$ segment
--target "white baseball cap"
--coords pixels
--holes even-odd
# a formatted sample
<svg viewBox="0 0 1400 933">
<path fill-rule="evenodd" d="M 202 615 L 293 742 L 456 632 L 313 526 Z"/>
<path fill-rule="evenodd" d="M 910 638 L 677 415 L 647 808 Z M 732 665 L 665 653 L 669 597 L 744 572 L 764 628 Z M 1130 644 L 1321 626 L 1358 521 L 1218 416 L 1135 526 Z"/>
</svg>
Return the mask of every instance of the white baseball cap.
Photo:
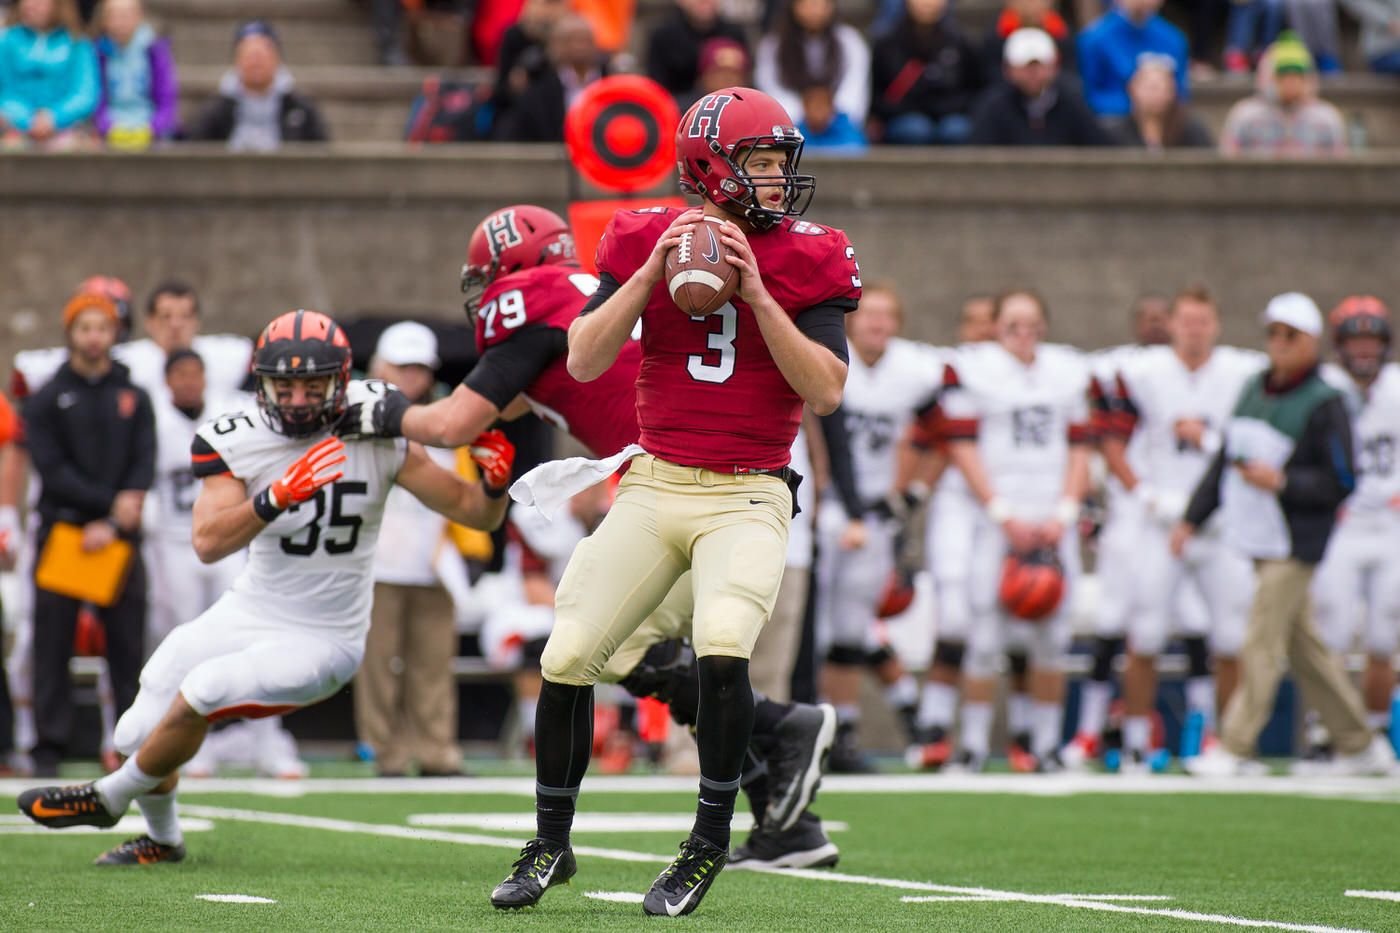
<svg viewBox="0 0 1400 933">
<path fill-rule="evenodd" d="M 1324 326 L 1322 313 L 1314 301 L 1306 295 L 1298 292 L 1290 292 L 1276 296 L 1269 301 L 1261 317 L 1265 326 L 1276 323 L 1283 324 L 1314 337 L 1321 336 Z"/>
<path fill-rule="evenodd" d="M 423 365 L 435 370 L 440 366 L 437 338 L 430 328 L 418 322 L 404 321 L 392 325 L 383 331 L 376 346 L 375 354 L 377 358 L 392 365 Z"/>
<path fill-rule="evenodd" d="M 1006 38 L 1003 54 L 1005 64 L 1014 67 L 1020 67 L 1036 61 L 1045 64 L 1057 63 L 1058 53 L 1054 40 L 1049 34 L 1039 28 L 1022 28 L 1014 31 Z"/>
</svg>

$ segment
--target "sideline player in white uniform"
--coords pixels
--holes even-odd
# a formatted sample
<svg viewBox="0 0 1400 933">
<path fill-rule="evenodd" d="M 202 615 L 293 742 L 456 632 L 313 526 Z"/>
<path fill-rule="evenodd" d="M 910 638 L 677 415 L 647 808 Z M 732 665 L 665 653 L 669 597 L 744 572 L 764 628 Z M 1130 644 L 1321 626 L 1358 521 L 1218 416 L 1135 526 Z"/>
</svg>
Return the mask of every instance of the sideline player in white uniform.
<svg viewBox="0 0 1400 933">
<path fill-rule="evenodd" d="M 1032 713 L 1032 752 L 1042 770 L 1057 767 L 1064 689 L 1063 666 L 1070 638 L 1069 608 L 1078 566 L 1077 515 L 1087 480 L 1089 428 L 1089 369 L 1078 351 L 1041 342 L 1048 324 L 1043 301 L 1031 291 L 1011 291 L 999 297 L 997 309 L 998 344 L 970 350 L 949 367 L 943 401 L 951 457 L 984 510 L 972 535 L 971 596 L 973 623 L 969 637 L 959 763 L 973 771 L 981 768 L 989 755 L 997 660 L 1010 642 L 1028 645 Z M 1065 576 L 1065 597 L 1048 617 L 1034 624 L 1010 618 L 998 602 L 999 575 L 1007 552 L 1026 552 L 1039 548 L 1056 548 Z"/>
<path fill-rule="evenodd" d="M 911 729 L 918 685 L 879 636 L 876 611 L 884 588 L 894 566 L 894 540 L 898 529 L 889 503 L 894 491 L 897 443 L 912 420 L 916 408 L 936 389 L 942 378 L 943 356 L 933 347 L 898 338 L 904 313 L 897 293 L 888 286 L 866 286 L 857 309 L 846 318 L 851 357 L 841 409 L 848 433 L 860 514 L 852 517 L 834 495 L 827 496 L 818 508 L 817 651 L 825 655 L 821 689 L 838 714 L 837 740 L 832 753 L 832 770 L 863 770 L 854 742 L 859 718 L 859 689 L 864 669 L 871 666 L 884 685 L 890 706 L 902 712 Z"/>
<path fill-rule="evenodd" d="M 1341 367 L 1324 366 L 1323 376 L 1343 392 L 1352 417 L 1358 475 L 1357 484 L 1345 507 L 1313 584 L 1314 610 L 1322 637 L 1335 653 L 1352 651 L 1358 625 L 1364 621 L 1364 645 L 1369 658 L 1362 686 L 1371 728 L 1381 733 L 1395 728 L 1390 715 L 1400 698 L 1393 661 L 1400 635 L 1400 563 L 1395 557 L 1400 531 L 1400 365 L 1385 362 L 1392 340 L 1386 305 L 1370 295 L 1345 298 L 1331 314 L 1329 322 Z"/>
<path fill-rule="evenodd" d="M 1196 589 L 1206 614 L 1201 624 L 1190 618 L 1182 620 L 1190 667 L 1186 684 L 1186 706 L 1195 735 L 1212 735 L 1218 699 L 1205 654 L 1205 638 L 1221 677 L 1221 706 L 1229 698 L 1252 597 L 1251 561 L 1227 546 L 1210 526 L 1193 538 L 1180 560 L 1170 555 L 1169 534 L 1221 443 L 1221 432 L 1246 381 L 1266 365 L 1266 359 L 1256 352 L 1218 346 L 1219 320 L 1213 297 L 1201 286 L 1188 287 L 1176 296 L 1170 309 L 1171 346 L 1144 351 L 1123 362 L 1116 381 L 1122 405 L 1103 443 L 1106 462 L 1127 498 L 1119 503 L 1136 511 L 1127 619 L 1128 663 L 1123 682 L 1124 706 L 1122 771 L 1139 773 L 1147 768 L 1157 687 L 1156 662 L 1171 635 L 1184 586 Z M 1136 446 L 1136 457 L 1124 450 Z"/>
<path fill-rule="evenodd" d="M 328 435 L 349 405 L 384 393 L 384 383 L 350 382 L 350 346 L 343 330 L 324 314 L 297 310 L 276 318 L 264 331 L 255 351 L 258 409 L 221 417 L 203 426 L 191 450 L 192 465 L 204 483 L 194 509 L 194 545 L 202 560 L 214 561 L 248 546 L 249 563 L 230 591 L 198 619 L 175 630 L 143 668 L 140 694 L 116 727 L 119 750 L 130 756 L 119 770 L 91 784 L 36 788 L 19 795 L 18 808 L 36 822 L 54 828 L 76 825 L 112 826 L 136 800 L 150 831 L 99 857 L 98 864 L 146 864 L 182 860 L 185 848 L 174 806 L 178 768 L 195 754 L 212 721 L 287 712 L 331 696 L 353 676 L 363 652 L 372 596 L 371 566 L 386 496 L 396 482 L 454 521 L 488 529 L 502 521 L 513 449 L 500 433 L 480 436 L 471 448 L 484 476 L 481 488 L 434 464 L 420 446 L 401 440 L 343 440 Z"/>
<path fill-rule="evenodd" d="M 146 337 L 121 344 L 113 354 L 130 369 L 133 381 L 155 400 L 169 395 L 166 379 L 166 363 L 170 354 L 179 349 L 194 349 L 204 361 L 206 384 L 215 398 L 231 397 L 246 388 L 253 345 L 249 338 L 230 334 L 200 334 L 201 312 L 198 295 L 191 285 L 171 278 L 157 285 L 148 298 L 143 321 Z"/>
</svg>

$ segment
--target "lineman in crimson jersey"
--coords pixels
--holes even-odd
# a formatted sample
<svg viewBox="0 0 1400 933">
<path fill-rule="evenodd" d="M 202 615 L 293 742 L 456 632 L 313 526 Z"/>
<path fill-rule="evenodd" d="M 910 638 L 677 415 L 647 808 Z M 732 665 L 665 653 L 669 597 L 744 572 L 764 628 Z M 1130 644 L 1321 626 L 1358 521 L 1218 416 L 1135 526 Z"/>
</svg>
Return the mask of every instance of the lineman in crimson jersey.
<svg viewBox="0 0 1400 933">
<path fill-rule="evenodd" d="M 56 829 L 76 825 L 113 826 L 134 800 L 140 806 L 150 831 L 99 857 L 98 864 L 147 864 L 182 860 L 185 854 L 174 798 L 178 768 L 194 755 L 213 721 L 280 714 L 327 698 L 351 679 L 362 658 L 370 617 L 373 554 L 387 494 L 396 483 L 453 521 L 489 530 L 503 521 L 513 448 L 498 432 L 479 437 L 470 449 L 484 476 L 480 487 L 433 463 L 421 447 L 402 440 L 362 439 L 347 443 L 329 434 L 351 403 L 385 392 L 383 383 L 350 381 L 351 351 L 345 333 L 327 315 L 297 310 L 274 319 L 254 349 L 257 407 L 220 416 L 201 427 L 191 448 L 192 469 L 203 483 L 193 510 L 193 546 L 202 561 L 212 562 L 248 546 L 248 565 L 224 597 L 195 620 L 175 629 L 142 669 L 140 694 L 116 726 L 117 748 L 128 757 L 120 769 L 92 784 L 36 788 L 19 795 L 18 808 L 36 822 Z"/>
<path fill-rule="evenodd" d="M 597 455 L 612 454 L 638 439 L 636 389 L 641 361 L 641 343 L 629 339 L 606 374 L 588 383 L 577 382 L 567 371 L 567 331 L 599 281 L 578 268 L 572 236 L 564 219 L 535 205 L 516 205 L 494 211 L 477 226 L 470 239 L 462 279 L 468 317 L 473 324 L 480 360 L 451 396 L 428 405 L 411 405 L 401 393 L 390 392 L 367 406 L 353 406 L 340 435 L 403 437 L 434 446 L 452 446 L 468 440 L 500 417 L 511 417 L 529 408 L 566 431 Z M 816 816 L 807 812 L 834 729 L 835 712 L 828 707 L 783 703 L 758 695 L 751 753 L 743 774 L 743 787 L 756 816 L 756 827 L 747 844 L 736 849 L 732 861 L 805 868 L 835 862 L 836 852 Z M 635 695 L 662 698 L 679 724 L 694 725 L 698 692 L 693 653 L 686 653 L 691 663 L 677 663 L 658 644 L 691 636 L 693 593 L 689 575 L 683 575 L 650 619 L 613 652 L 598 679 L 619 683 Z M 845 448 L 839 415 L 823 424 L 834 461 Z"/>
<path fill-rule="evenodd" d="M 1349 497 L 1313 583 L 1313 600 L 1320 633 L 1334 652 L 1351 651 L 1358 623 L 1364 619 L 1364 643 L 1369 659 L 1362 687 L 1371 729 L 1395 734 L 1390 712 L 1400 695 L 1392 662 L 1400 635 L 1400 567 L 1393 553 L 1400 538 L 1400 394 L 1400 365 L 1386 360 L 1392 341 L 1387 307 L 1374 296 L 1349 296 L 1333 310 L 1328 319 L 1340 366 L 1323 366 L 1324 379 L 1342 391 L 1352 419 L 1358 473 L 1356 489 Z M 1364 615 L 1356 613 L 1358 600 L 1364 605 Z"/>
<path fill-rule="evenodd" d="M 803 138 L 779 104 L 757 90 L 731 87 L 702 97 L 680 120 L 677 142 L 683 187 L 705 199 L 701 209 L 618 212 L 597 249 L 602 285 L 570 328 L 568 370 L 582 382 L 605 375 L 642 322 L 642 359 L 636 395 L 642 454 L 634 458 L 603 524 L 575 552 L 556 595 L 556 624 L 542 659 L 544 679 L 537 725 L 537 833 L 492 898 L 498 907 L 526 906 L 577 870 L 569 840 L 579 783 L 588 761 L 587 731 L 594 682 L 614 649 L 638 628 L 687 569 L 692 572 L 695 606 L 692 624 L 700 687 L 696 729 L 701 771 L 696 823 L 676 858 L 657 878 L 642 905 L 648 915 L 677 916 L 693 911 L 727 860 L 732 814 L 755 713 L 746 660 L 777 596 L 793 502 L 787 466 L 804 401 L 821 415 L 838 407 L 847 370 L 843 318 L 859 298 L 859 279 L 850 242 L 837 230 L 795 219 L 810 202 L 814 179 L 797 173 Z M 733 300 L 708 318 L 692 319 L 679 312 L 664 283 L 665 256 L 707 216 L 713 218 L 741 280 Z"/>
</svg>

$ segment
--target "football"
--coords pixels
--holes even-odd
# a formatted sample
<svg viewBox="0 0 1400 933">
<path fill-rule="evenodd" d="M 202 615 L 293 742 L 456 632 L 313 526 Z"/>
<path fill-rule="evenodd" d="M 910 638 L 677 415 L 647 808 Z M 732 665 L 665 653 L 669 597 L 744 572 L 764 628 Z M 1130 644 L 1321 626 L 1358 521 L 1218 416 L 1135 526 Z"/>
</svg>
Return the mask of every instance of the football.
<svg viewBox="0 0 1400 933">
<path fill-rule="evenodd" d="M 721 218 L 706 217 L 695 232 L 683 235 L 681 242 L 667 254 L 665 266 L 665 275 L 669 293 L 679 309 L 688 316 L 697 317 L 709 315 L 723 307 L 736 292 L 740 279 L 740 273 L 737 267 L 725 261 L 730 252 L 720 241 L 717 225 L 722 222 Z"/>
</svg>

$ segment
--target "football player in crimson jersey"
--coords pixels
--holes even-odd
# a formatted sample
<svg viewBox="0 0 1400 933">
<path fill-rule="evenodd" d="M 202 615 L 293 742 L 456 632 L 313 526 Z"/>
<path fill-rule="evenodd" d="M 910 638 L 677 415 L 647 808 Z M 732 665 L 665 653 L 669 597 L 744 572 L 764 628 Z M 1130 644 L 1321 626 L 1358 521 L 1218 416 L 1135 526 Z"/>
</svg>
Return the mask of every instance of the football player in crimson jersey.
<svg viewBox="0 0 1400 933">
<path fill-rule="evenodd" d="M 544 208 L 517 204 L 491 213 L 478 225 L 470 239 L 462 279 L 468 317 L 474 328 L 481 359 L 449 398 L 419 407 L 393 390 L 365 405 L 354 404 L 338 432 L 343 436 L 403 437 L 436 446 L 452 446 L 488 427 L 498 417 L 510 418 L 530 408 L 571 434 L 597 455 L 609 455 L 638 440 L 637 385 L 641 363 L 641 343 L 630 339 L 604 376 L 587 383 L 578 382 L 567 372 L 567 330 L 599 282 L 578 267 L 566 221 Z M 755 747 L 762 750 L 748 759 L 742 785 L 759 822 L 749 843 L 736 852 L 735 859 L 798 868 L 834 862 L 837 853 L 814 816 L 806 812 L 832 732 L 834 712 L 828 707 L 783 703 L 756 695 Z M 617 646 L 598 678 L 618 682 L 635 695 L 665 698 L 677 722 L 694 725 L 697 694 L 695 664 L 676 665 L 650 650 L 660 642 L 690 635 L 692 596 L 689 576 L 684 576 L 650 621 Z M 849 457 L 841 417 L 834 415 L 822 423 L 832 458 Z"/>
<path fill-rule="evenodd" d="M 499 907 L 525 906 L 576 870 L 569 839 L 578 787 L 589 757 L 585 736 L 594 681 L 616 647 L 635 631 L 687 569 L 694 582 L 693 645 L 698 658 L 700 692 L 696 726 L 701 775 L 696 821 L 674 862 L 655 880 L 642 905 L 648 915 L 676 916 L 693 912 L 727 860 L 732 815 L 754 716 L 747 659 L 778 594 L 793 503 L 787 466 L 804 402 L 823 415 L 839 406 L 848 367 L 843 320 L 860 296 L 853 250 L 843 232 L 796 219 L 810 202 L 814 179 L 798 173 L 803 138 L 781 107 L 764 93 L 730 87 L 702 97 L 681 119 L 676 137 L 682 185 L 704 199 L 701 208 L 617 212 L 596 253 L 602 284 L 570 328 L 568 370 L 580 382 L 602 378 L 642 324 L 642 360 L 636 388 L 641 454 L 633 459 L 611 510 L 596 532 L 576 549 L 559 587 L 554 628 L 542 660 L 544 676 L 537 727 L 537 833 L 509 877 L 492 894 Z M 692 320 L 678 311 L 663 280 L 665 257 L 706 216 L 721 220 L 719 233 L 741 278 L 734 299 L 711 316 Z"/>
<path fill-rule="evenodd" d="M 202 561 L 212 562 L 248 546 L 248 564 L 226 594 L 198 618 L 173 630 L 142 669 L 140 693 L 115 728 L 117 747 L 129 757 L 118 770 L 96 782 L 76 786 L 35 788 L 20 795 L 17 806 L 34 821 L 52 828 L 80 825 L 113 826 L 135 800 L 146 819 L 150 831 L 99 857 L 98 864 L 147 864 L 182 860 L 185 852 L 174 797 L 178 768 L 194 756 L 213 721 L 281 714 L 331 696 L 353 676 L 363 654 L 374 581 L 370 570 L 385 503 L 391 487 L 398 484 L 453 521 L 488 530 L 503 521 L 513 448 L 498 432 L 477 437 L 470 449 L 482 472 L 482 485 L 470 484 L 431 461 L 420 446 L 401 440 L 342 440 L 329 434 L 351 401 L 384 392 L 383 383 L 350 381 L 351 350 L 344 331 L 327 316 L 311 311 L 293 311 L 271 322 L 256 345 L 252 371 L 258 382 L 257 406 L 218 417 L 200 428 L 191 447 L 191 468 L 203 485 L 193 508 L 192 545 Z"/>
</svg>

